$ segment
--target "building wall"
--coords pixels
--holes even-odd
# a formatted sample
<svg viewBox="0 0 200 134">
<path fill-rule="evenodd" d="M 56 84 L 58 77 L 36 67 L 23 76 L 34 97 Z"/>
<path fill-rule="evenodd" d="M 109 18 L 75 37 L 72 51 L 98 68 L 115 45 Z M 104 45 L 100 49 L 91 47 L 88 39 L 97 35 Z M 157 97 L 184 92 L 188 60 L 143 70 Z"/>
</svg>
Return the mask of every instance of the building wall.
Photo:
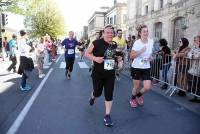
<svg viewBox="0 0 200 134">
<path fill-rule="evenodd" d="M 137 35 L 137 31 L 135 30 L 136 26 L 140 24 L 144 24 L 148 25 L 149 33 L 150 37 L 154 38 L 155 36 L 155 24 L 159 22 L 163 23 L 162 24 L 162 38 L 166 38 L 168 41 L 169 45 L 173 48 L 177 46 L 177 44 L 175 40 L 179 40 L 175 38 L 175 31 L 177 27 L 175 24 L 176 20 L 180 18 L 183 18 L 184 22 L 180 25 L 178 26 L 178 30 L 183 34 L 181 35 L 189 39 L 191 46 L 193 43 L 193 37 L 198 34 L 200 34 L 200 1 L 198 0 L 163 0 L 163 8 L 160 8 L 160 0 L 128 0 L 128 3 L 132 6 L 128 6 L 128 15 L 129 20 L 127 22 L 127 28 L 129 29 L 128 33 L 134 34 Z M 129 8 L 134 6 L 135 5 L 137 6 L 136 10 L 137 14 L 135 16 L 135 13 L 131 14 L 129 14 L 135 10 Z M 147 13 L 146 15 L 144 11 L 146 5 L 148 5 L 149 3 L 149 9 L 148 15 Z M 150 10 L 151 9 L 153 9 L 153 11 Z M 151 4 L 154 3 L 153 5 Z M 131 29 L 132 31 L 129 30 Z"/>
<path fill-rule="evenodd" d="M 104 23 L 104 13 L 103 12 L 101 13 L 94 13 L 94 14 L 91 18 L 88 23 L 89 23 L 88 28 L 88 37 L 89 39 L 93 39 L 95 37 L 95 33 L 98 31 L 103 29 L 105 21 Z"/>
</svg>

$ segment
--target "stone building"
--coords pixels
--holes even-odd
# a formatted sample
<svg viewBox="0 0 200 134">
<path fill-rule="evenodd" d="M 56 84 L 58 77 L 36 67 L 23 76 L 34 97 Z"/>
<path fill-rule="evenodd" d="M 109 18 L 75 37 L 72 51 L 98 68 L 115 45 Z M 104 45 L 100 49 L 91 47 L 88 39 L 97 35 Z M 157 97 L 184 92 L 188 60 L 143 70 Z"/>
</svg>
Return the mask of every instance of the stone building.
<svg viewBox="0 0 200 134">
<path fill-rule="evenodd" d="M 127 7 L 126 3 L 115 3 L 114 6 L 107 11 L 105 17 L 105 23 L 106 25 L 110 24 L 114 27 L 115 31 L 118 29 L 122 29 L 124 37 L 126 34 L 126 29 L 127 13 Z"/>
<path fill-rule="evenodd" d="M 96 32 L 101 30 L 107 25 L 112 24 L 116 31 L 119 27 L 120 28 L 122 29 L 124 34 L 123 35 L 125 36 L 127 32 L 126 30 L 127 12 L 127 7 L 126 3 L 122 2 L 122 0 L 120 1 L 123 3 L 119 3 L 115 0 L 114 0 L 114 4 L 111 8 L 107 8 L 106 10 L 102 12 L 96 11 L 90 18 L 88 22 L 88 37 L 92 40 L 94 37 Z"/>
<path fill-rule="evenodd" d="M 140 24 L 145 24 L 147 25 L 149 29 L 149 33 L 151 38 L 157 37 L 158 39 L 163 38 L 167 39 L 169 44 L 172 48 L 174 48 L 178 46 L 178 42 L 181 37 L 185 37 L 189 39 L 190 43 L 190 45 L 193 44 L 193 37 L 198 34 L 200 34 L 200 0 L 129 0 L 127 1 L 128 11 L 127 32 L 128 34 L 132 34 L 136 35 L 137 34 L 136 27 Z"/>
</svg>

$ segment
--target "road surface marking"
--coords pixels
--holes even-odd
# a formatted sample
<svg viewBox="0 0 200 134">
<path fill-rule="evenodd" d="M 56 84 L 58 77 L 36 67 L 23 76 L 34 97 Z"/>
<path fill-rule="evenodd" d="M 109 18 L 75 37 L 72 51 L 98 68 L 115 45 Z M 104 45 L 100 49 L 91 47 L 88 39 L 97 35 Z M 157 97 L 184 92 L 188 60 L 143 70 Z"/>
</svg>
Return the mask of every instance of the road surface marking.
<svg viewBox="0 0 200 134">
<path fill-rule="evenodd" d="M 26 116 L 32 105 L 39 94 L 42 88 L 50 75 L 52 73 L 53 69 L 52 67 L 48 72 L 47 74 L 40 84 L 31 97 L 21 112 L 16 119 L 12 125 L 9 129 L 7 133 L 8 134 L 15 134 L 18 130 Z"/>
<path fill-rule="evenodd" d="M 78 62 L 80 68 L 89 68 L 88 65 L 84 62 Z"/>
</svg>

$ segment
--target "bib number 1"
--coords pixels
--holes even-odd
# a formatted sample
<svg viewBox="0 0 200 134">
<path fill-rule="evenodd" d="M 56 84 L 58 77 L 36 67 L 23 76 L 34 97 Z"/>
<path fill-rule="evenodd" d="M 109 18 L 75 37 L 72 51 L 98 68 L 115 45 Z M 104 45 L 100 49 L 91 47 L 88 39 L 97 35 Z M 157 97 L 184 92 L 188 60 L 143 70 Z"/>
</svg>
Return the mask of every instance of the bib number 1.
<svg viewBox="0 0 200 134">
<path fill-rule="evenodd" d="M 68 49 L 68 54 L 74 54 L 74 49 Z"/>
</svg>

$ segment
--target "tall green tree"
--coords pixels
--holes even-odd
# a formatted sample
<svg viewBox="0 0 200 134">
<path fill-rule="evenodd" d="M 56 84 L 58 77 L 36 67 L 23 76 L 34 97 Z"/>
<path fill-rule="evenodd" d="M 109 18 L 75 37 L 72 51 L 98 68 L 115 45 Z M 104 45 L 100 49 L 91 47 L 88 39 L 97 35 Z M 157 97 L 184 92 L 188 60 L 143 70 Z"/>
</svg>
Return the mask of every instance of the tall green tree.
<svg viewBox="0 0 200 134">
<path fill-rule="evenodd" d="M 0 0 L 0 12 L 5 12 L 3 11 L 10 12 L 23 15 L 30 15 L 31 12 L 34 12 L 37 7 L 37 5 L 41 3 L 41 2 L 45 0 Z"/>
<path fill-rule="evenodd" d="M 54 0 L 43 0 L 37 7 L 36 9 L 33 4 L 34 13 L 33 11 L 31 14 L 32 15 L 27 16 L 25 20 L 25 25 L 29 32 L 30 36 L 36 38 L 41 37 L 47 34 L 51 36 L 52 38 L 56 38 L 64 34 L 65 32 L 64 19 L 57 5 Z"/>
</svg>

